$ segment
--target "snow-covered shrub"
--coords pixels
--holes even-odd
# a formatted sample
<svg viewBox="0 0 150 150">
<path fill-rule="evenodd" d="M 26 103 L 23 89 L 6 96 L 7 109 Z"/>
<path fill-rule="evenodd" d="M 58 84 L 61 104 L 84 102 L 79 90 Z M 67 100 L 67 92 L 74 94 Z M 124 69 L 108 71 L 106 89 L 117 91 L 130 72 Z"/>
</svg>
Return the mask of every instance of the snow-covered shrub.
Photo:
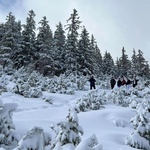
<svg viewBox="0 0 150 150">
<path fill-rule="evenodd" d="M 86 90 L 85 86 L 87 82 L 87 78 L 84 76 L 79 76 L 77 79 L 77 90 Z"/>
<path fill-rule="evenodd" d="M 42 83 L 42 90 L 45 91 L 50 92 L 48 93 L 52 93 L 67 94 L 72 94 L 70 95 L 74 94 L 74 92 L 75 88 L 74 83 L 71 82 L 69 78 L 68 78 L 64 75 L 60 75 L 59 77 L 55 76 L 52 78 L 46 78 L 48 77 L 44 78 L 44 79 Z"/>
<path fill-rule="evenodd" d="M 104 93 L 99 93 L 98 90 L 93 90 L 91 91 L 77 100 L 76 105 L 79 109 L 80 111 L 95 110 L 101 109 L 105 107 L 102 105 L 105 100 L 105 98 L 103 94 Z"/>
<path fill-rule="evenodd" d="M 137 96 L 133 95 L 134 96 L 129 97 L 128 101 L 129 99 L 129 107 L 135 109 L 136 109 L 139 103 L 138 104 Z"/>
<path fill-rule="evenodd" d="M 23 76 L 22 74 L 19 78 L 19 76 L 17 73 L 18 77 L 17 75 L 18 78 L 15 81 L 16 85 L 13 87 L 12 92 L 14 92 L 18 94 L 23 95 L 25 97 L 31 98 L 29 97 L 37 98 L 41 96 L 42 96 L 42 89 L 41 85 L 42 79 L 42 75 L 41 75 L 38 73 L 34 71 L 31 73 L 29 72 L 25 72 Z"/>
<path fill-rule="evenodd" d="M 29 76 L 28 75 L 32 72 L 28 72 L 30 71 L 23 67 L 21 68 L 16 71 L 15 72 L 12 76 L 11 78 L 12 79 L 10 80 L 15 82 L 20 79 L 24 81 L 24 82 L 27 81 L 27 80 Z"/>
<path fill-rule="evenodd" d="M 83 90 L 87 89 L 85 87 L 86 83 L 88 83 L 86 78 L 82 76 L 75 76 L 72 74 L 71 74 L 68 76 L 67 76 L 64 74 L 60 75 L 59 77 L 55 76 L 52 78 L 46 78 L 48 77 L 44 78 L 44 79 L 42 83 L 42 89 L 43 91 L 47 91 L 51 93 L 67 94 L 72 95 L 74 94 L 75 90 Z"/>
<path fill-rule="evenodd" d="M 137 131 L 134 132 L 125 139 L 125 144 L 128 145 L 129 145 L 134 148 L 139 149 L 149 150 L 150 148 L 150 146 L 149 141 L 142 137 L 141 137 Z"/>
<path fill-rule="evenodd" d="M 144 104 L 138 104 L 136 113 L 135 117 L 131 118 L 130 121 L 130 122 L 135 129 L 138 127 L 140 122 L 145 122 L 146 120 L 145 116 L 146 118 L 146 110 L 143 105 Z"/>
<path fill-rule="evenodd" d="M 143 96 L 150 95 L 150 87 L 146 87 L 142 90 Z"/>
<path fill-rule="evenodd" d="M 33 127 L 28 131 L 26 133 L 23 137 L 18 144 L 18 147 L 13 150 L 45 150 L 46 146 L 50 145 L 51 139 L 51 135 L 48 133 L 43 131 L 43 129 L 39 127 L 33 126 L 35 127 Z"/>
<path fill-rule="evenodd" d="M 119 88 L 115 88 L 114 91 L 113 89 L 109 96 L 109 100 L 113 102 L 115 104 L 120 105 L 124 105 L 125 101 L 124 102 L 125 96 L 124 92 L 125 94 L 124 90 L 125 92 L 124 88 L 126 87 L 123 86 Z"/>
<path fill-rule="evenodd" d="M 17 106 L 17 105 L 13 103 L 3 104 L 3 103 L 0 99 L 0 147 L 4 147 L 5 148 L 7 146 L 11 146 L 9 145 L 15 144 L 13 145 L 17 144 L 19 137 L 16 131 L 15 130 L 15 125 L 13 123 L 12 116 L 14 111 L 16 110 Z"/>
<path fill-rule="evenodd" d="M 75 148 L 81 141 L 81 139 L 80 135 L 83 135 L 83 130 L 79 124 L 78 118 L 77 114 L 78 110 L 76 107 L 72 107 L 69 109 L 69 113 L 67 117 L 66 116 L 66 121 L 62 121 L 58 123 L 56 127 L 51 127 L 54 132 L 55 130 L 56 137 L 54 142 L 53 143 L 52 149 L 57 149 L 63 146 L 68 144 L 72 144 Z"/>
<path fill-rule="evenodd" d="M 86 139 L 80 142 L 80 144 L 74 149 L 77 150 L 103 150 L 103 146 L 99 144 L 95 134 L 92 135 Z"/>
</svg>

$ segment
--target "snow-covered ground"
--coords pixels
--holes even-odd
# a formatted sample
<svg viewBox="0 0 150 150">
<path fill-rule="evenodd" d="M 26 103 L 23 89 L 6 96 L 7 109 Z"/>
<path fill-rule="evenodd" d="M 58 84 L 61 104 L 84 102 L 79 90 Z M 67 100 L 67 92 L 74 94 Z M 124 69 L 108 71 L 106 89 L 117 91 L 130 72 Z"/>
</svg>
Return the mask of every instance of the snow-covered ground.
<svg viewBox="0 0 150 150">
<path fill-rule="evenodd" d="M 46 131 L 51 133 L 51 125 L 65 120 L 68 113 L 68 109 L 76 104 L 76 100 L 90 91 L 76 91 L 74 95 L 70 95 L 51 93 L 43 92 L 43 95 L 50 96 L 53 102 L 52 104 L 49 103 L 42 100 L 42 98 L 24 98 L 24 97 L 11 92 L 3 93 L 0 97 L 3 103 L 17 103 L 18 105 L 17 111 L 13 115 L 13 120 L 16 127 L 16 131 L 19 132 L 21 138 L 32 126 L 37 126 L 42 128 Z M 129 123 L 130 119 L 135 116 L 136 110 L 128 107 L 123 107 L 112 104 L 106 104 L 104 109 L 96 110 L 92 110 L 85 112 L 80 112 L 78 115 L 79 121 L 79 125 L 83 128 L 84 132 L 82 139 L 83 140 L 92 135 L 95 134 L 97 138 L 99 143 L 103 146 L 103 150 L 135 150 L 129 146 L 125 145 L 125 138 L 133 132 L 133 127 Z M 111 90 L 107 90 L 108 94 Z"/>
</svg>

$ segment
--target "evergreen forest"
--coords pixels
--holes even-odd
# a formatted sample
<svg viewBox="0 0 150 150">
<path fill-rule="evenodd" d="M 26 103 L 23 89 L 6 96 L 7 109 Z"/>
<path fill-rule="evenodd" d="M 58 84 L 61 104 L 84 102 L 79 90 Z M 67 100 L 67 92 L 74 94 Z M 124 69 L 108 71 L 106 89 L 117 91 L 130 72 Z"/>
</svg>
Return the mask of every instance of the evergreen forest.
<svg viewBox="0 0 150 150">
<path fill-rule="evenodd" d="M 89 75 L 93 74 L 97 76 L 104 75 L 112 75 L 117 76 L 124 75 L 126 76 L 131 75 L 135 75 L 146 78 L 150 78 L 150 68 L 149 63 L 144 57 L 143 53 L 141 49 L 135 50 L 133 47 L 131 59 L 127 56 L 126 50 L 124 46 L 120 49 L 122 55 L 117 57 L 114 61 L 111 55 L 107 50 L 103 55 L 100 49 L 93 34 L 90 34 L 82 23 L 77 10 L 73 8 L 73 11 L 70 16 L 67 20 L 64 26 L 60 21 L 56 26 L 56 30 L 52 31 L 46 16 L 42 17 L 40 22 L 36 23 L 35 20 L 36 13 L 32 10 L 30 10 L 27 15 L 25 24 L 22 24 L 20 20 L 17 22 L 15 15 L 10 12 L 6 18 L 6 22 L 0 23 L 0 64 L 2 68 L 6 73 L 11 74 L 15 71 L 23 67 L 32 70 L 36 71 L 45 76 L 51 77 L 56 76 L 63 74 L 70 75 L 68 74 L 73 73 L 76 75 Z M 37 23 L 39 27 L 37 29 Z"/>
</svg>

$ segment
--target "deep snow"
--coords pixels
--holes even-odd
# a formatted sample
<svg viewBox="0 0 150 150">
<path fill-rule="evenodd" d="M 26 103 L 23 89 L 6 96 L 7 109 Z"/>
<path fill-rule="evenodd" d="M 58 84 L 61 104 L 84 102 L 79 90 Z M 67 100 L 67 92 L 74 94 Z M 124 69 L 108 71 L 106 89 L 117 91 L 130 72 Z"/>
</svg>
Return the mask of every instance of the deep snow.
<svg viewBox="0 0 150 150">
<path fill-rule="evenodd" d="M 4 93 L 1 96 L 3 103 L 17 103 L 18 105 L 17 111 L 13 115 L 13 120 L 16 127 L 16 131 L 19 132 L 21 138 L 32 126 L 37 126 L 42 128 L 46 131 L 52 133 L 50 126 L 59 122 L 60 121 L 64 121 L 68 113 L 68 109 L 72 106 L 76 104 L 77 99 L 90 91 L 76 91 L 74 95 L 70 95 L 51 93 L 43 92 L 43 95 L 50 96 L 54 104 L 50 104 L 42 100 L 42 98 L 23 98 L 25 97 L 10 92 Z M 134 150 L 129 146 L 125 145 L 125 138 L 133 132 L 133 127 L 130 126 L 129 122 L 131 118 L 135 116 L 136 109 L 129 108 L 125 107 L 117 106 L 113 104 L 106 104 L 105 109 L 97 110 L 92 110 L 85 112 L 80 112 L 78 115 L 79 121 L 79 125 L 83 128 L 84 132 L 82 139 L 83 140 L 95 133 L 99 143 L 103 146 L 103 150 Z M 108 94 L 111 90 L 107 90 Z"/>
</svg>

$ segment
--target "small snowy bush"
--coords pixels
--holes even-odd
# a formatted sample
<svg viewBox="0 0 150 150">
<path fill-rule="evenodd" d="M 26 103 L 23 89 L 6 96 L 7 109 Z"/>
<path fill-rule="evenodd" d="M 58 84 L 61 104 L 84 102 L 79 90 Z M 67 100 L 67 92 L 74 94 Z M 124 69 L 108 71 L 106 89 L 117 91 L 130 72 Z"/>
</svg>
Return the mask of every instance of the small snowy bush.
<svg viewBox="0 0 150 150">
<path fill-rule="evenodd" d="M 12 92 L 16 92 L 14 93 L 22 95 L 25 97 L 29 98 L 34 97 L 32 98 L 37 98 L 42 96 L 42 86 L 41 88 L 42 76 L 40 74 L 34 71 L 32 73 L 26 72 L 22 72 L 25 74 L 20 76 L 18 75 L 15 81 L 16 85 L 13 87 Z"/>
<path fill-rule="evenodd" d="M 96 110 L 104 108 L 104 106 L 102 105 L 105 100 L 105 98 L 103 94 L 104 93 L 100 93 L 100 95 L 97 90 L 93 90 L 91 91 L 87 94 L 78 99 L 76 105 L 79 109 L 81 111 Z"/>
<path fill-rule="evenodd" d="M 26 133 L 23 137 L 18 144 L 18 147 L 13 150 L 45 150 L 46 146 L 48 146 L 50 144 L 51 140 L 51 135 L 48 133 L 43 131 L 43 129 L 39 127 L 33 126 L 35 127 L 33 127 L 28 131 Z"/>
<path fill-rule="evenodd" d="M 135 130 L 134 131 L 133 133 L 126 138 L 125 143 L 126 144 L 131 146 L 132 147 L 140 149 L 149 150 L 150 148 L 150 121 L 149 117 L 150 119 L 150 114 L 145 108 L 145 107 L 144 103 L 142 103 L 138 105 L 136 116 L 130 120 L 130 122 L 133 126 Z"/>
<path fill-rule="evenodd" d="M 62 121 L 58 123 L 56 127 L 52 127 L 52 130 L 55 131 L 56 137 L 54 143 L 53 141 L 53 145 L 52 148 L 56 149 L 61 146 L 63 146 L 70 143 L 71 144 L 76 147 L 81 141 L 81 139 L 80 135 L 83 135 L 83 130 L 79 125 L 78 117 L 77 115 L 78 109 L 76 107 L 72 107 L 69 109 L 69 113 L 67 117 L 66 116 L 66 121 Z"/>
<path fill-rule="evenodd" d="M 17 105 L 13 103 L 3 104 L 3 103 L 0 99 L 0 143 L 1 147 L 4 147 L 9 146 L 13 144 L 16 145 L 18 141 L 19 137 L 19 136 L 15 130 L 15 125 L 13 123 L 12 116 L 14 111 L 16 110 L 17 106 Z"/>
<path fill-rule="evenodd" d="M 134 148 L 139 149 L 149 150 L 150 148 L 150 146 L 149 141 L 142 137 L 141 137 L 137 131 L 134 132 L 125 139 L 125 144 L 128 145 L 129 145 Z"/>
<path fill-rule="evenodd" d="M 103 150 L 103 149 L 102 145 L 99 144 L 95 134 L 92 135 L 86 139 L 81 142 L 75 149 L 76 150 Z"/>
</svg>

